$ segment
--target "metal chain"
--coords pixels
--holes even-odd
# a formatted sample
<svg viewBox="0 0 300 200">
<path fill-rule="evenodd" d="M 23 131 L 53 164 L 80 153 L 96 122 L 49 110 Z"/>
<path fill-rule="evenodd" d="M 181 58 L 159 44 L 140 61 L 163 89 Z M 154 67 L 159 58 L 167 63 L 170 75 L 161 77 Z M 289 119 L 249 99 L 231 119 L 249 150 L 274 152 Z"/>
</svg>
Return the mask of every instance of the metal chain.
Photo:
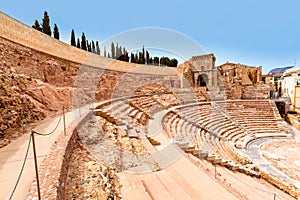
<svg viewBox="0 0 300 200">
<path fill-rule="evenodd" d="M 29 151 L 29 150 L 31 143 L 31 137 L 32 137 L 30 133 L 30 136 L 27 148 L 26 153 L 24 157 L 24 160 L 22 165 L 21 170 L 19 174 L 18 178 L 15 185 L 10 197 L 9 200 L 11 200 L 15 192 L 20 180 L 25 166 L 27 159 Z"/>
<path fill-rule="evenodd" d="M 33 130 L 34 133 L 38 135 L 45 136 L 47 136 L 53 134 L 57 129 L 59 125 L 63 114 L 61 114 L 58 122 L 56 126 L 51 132 L 44 134 L 39 133 Z"/>
</svg>

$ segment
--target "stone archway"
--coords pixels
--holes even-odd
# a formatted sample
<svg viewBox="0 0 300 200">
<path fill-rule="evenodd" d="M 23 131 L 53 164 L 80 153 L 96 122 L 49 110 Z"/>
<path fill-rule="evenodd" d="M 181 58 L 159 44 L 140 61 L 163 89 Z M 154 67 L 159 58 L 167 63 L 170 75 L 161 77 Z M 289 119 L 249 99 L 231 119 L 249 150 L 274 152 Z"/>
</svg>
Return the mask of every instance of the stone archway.
<svg viewBox="0 0 300 200">
<path fill-rule="evenodd" d="M 209 82 L 208 75 L 206 74 L 200 74 L 197 79 L 197 85 L 200 86 L 207 86 Z"/>
</svg>

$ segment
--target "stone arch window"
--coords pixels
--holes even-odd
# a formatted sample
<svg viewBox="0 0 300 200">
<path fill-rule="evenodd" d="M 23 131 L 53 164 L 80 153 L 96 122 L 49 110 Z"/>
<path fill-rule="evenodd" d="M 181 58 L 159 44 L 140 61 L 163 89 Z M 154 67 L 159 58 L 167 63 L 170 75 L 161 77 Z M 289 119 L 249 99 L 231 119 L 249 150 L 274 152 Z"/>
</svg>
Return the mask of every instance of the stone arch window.
<svg viewBox="0 0 300 200">
<path fill-rule="evenodd" d="M 201 71 L 205 71 L 205 66 L 201 66 Z"/>
</svg>

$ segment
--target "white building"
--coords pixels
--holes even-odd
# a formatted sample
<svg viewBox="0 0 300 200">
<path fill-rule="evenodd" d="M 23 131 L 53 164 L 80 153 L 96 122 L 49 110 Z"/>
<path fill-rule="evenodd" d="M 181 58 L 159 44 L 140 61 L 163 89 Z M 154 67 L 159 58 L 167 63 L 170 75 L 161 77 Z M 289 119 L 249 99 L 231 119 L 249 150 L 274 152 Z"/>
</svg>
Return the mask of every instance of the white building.
<svg viewBox="0 0 300 200">
<path fill-rule="evenodd" d="M 294 67 L 284 71 L 282 78 L 279 80 L 279 84 L 278 85 L 281 95 L 281 96 L 285 97 L 289 97 L 292 103 L 293 109 L 300 109 L 300 67 L 296 66 Z"/>
</svg>

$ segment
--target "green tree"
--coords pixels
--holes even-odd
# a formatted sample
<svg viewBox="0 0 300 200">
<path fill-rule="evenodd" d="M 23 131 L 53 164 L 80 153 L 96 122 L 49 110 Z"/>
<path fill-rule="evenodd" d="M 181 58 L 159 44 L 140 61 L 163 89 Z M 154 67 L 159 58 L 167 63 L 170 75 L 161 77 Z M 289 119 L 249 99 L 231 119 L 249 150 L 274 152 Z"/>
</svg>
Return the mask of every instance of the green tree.
<svg viewBox="0 0 300 200">
<path fill-rule="evenodd" d="M 51 30 L 50 23 L 50 19 L 46 10 L 44 13 L 44 18 L 42 20 L 42 29 L 44 33 L 50 36 L 51 36 Z"/>
<path fill-rule="evenodd" d="M 89 52 L 93 52 L 91 50 L 91 42 L 90 44 L 88 40 L 86 40 L 87 51 Z"/>
<path fill-rule="evenodd" d="M 81 47 L 83 50 L 87 50 L 87 44 L 86 46 L 87 43 L 86 38 L 84 33 L 82 33 L 81 46 Z"/>
<path fill-rule="evenodd" d="M 125 51 L 125 61 L 128 62 L 129 62 L 129 56 L 127 51 Z"/>
<path fill-rule="evenodd" d="M 121 45 L 118 49 L 118 51 L 119 57 L 126 54 L 124 53 L 126 52 L 122 53 L 122 49 Z"/>
<path fill-rule="evenodd" d="M 120 57 L 122 55 L 120 55 L 118 43 L 116 45 L 116 51 L 115 49 L 116 55 L 115 54 L 116 58 Z"/>
<path fill-rule="evenodd" d="M 135 63 L 137 63 L 138 65 L 139 61 L 139 57 L 137 52 L 135 55 Z"/>
<path fill-rule="evenodd" d="M 94 41 L 92 39 L 91 48 L 91 52 L 96 53 L 96 49 Z"/>
<path fill-rule="evenodd" d="M 76 46 L 75 33 L 74 29 L 72 29 L 71 34 L 71 44 L 72 46 Z M 77 45 L 77 47 L 78 47 L 78 46 Z"/>
<path fill-rule="evenodd" d="M 96 41 L 96 54 L 100 55 L 100 49 L 98 41 Z"/>
<path fill-rule="evenodd" d="M 76 47 L 80 49 L 81 48 L 80 44 L 80 40 L 81 39 L 77 38 L 77 42 Z"/>
<path fill-rule="evenodd" d="M 133 53 L 131 53 L 130 60 L 131 63 L 135 63 L 135 58 Z"/>
<path fill-rule="evenodd" d="M 54 24 L 54 28 L 53 33 L 55 39 L 59 40 L 59 30 L 56 24 Z"/>
<path fill-rule="evenodd" d="M 141 59 L 141 63 L 139 64 L 145 64 L 145 52 L 144 47 L 143 45 Z"/>
<path fill-rule="evenodd" d="M 150 56 L 149 63 L 146 64 L 153 64 L 153 58 L 151 57 Z"/>
<path fill-rule="evenodd" d="M 113 42 L 111 44 L 111 56 L 114 60 L 116 56 L 115 51 L 115 46 Z"/>
<path fill-rule="evenodd" d="M 157 65 L 158 67 L 159 63 L 159 57 L 155 56 L 157 57 L 154 57 L 153 61 L 154 65 Z"/>
<path fill-rule="evenodd" d="M 170 64 L 170 59 L 167 57 L 161 57 L 160 60 L 160 65 L 162 65 L 169 66 Z"/>
<path fill-rule="evenodd" d="M 104 47 L 104 57 L 106 57 L 107 56 L 106 47 Z"/>
<path fill-rule="evenodd" d="M 35 20 L 34 25 L 32 25 L 32 29 L 33 28 L 37 30 L 42 32 L 42 29 L 39 22 L 37 21 L 39 20 Z"/>
<path fill-rule="evenodd" d="M 174 58 L 170 60 L 169 66 L 172 67 L 177 67 L 178 62 L 177 59 Z"/>
<path fill-rule="evenodd" d="M 108 54 L 108 58 L 110 58 L 111 57 L 109 52 Z"/>
<path fill-rule="evenodd" d="M 142 54 L 143 56 L 142 52 L 139 52 L 138 56 L 139 55 L 138 59 L 139 58 L 138 62 L 139 64 L 143 64 L 143 59 Z"/>
<path fill-rule="evenodd" d="M 150 64 L 150 56 L 148 51 L 146 51 L 146 60 L 147 64 Z"/>
</svg>

